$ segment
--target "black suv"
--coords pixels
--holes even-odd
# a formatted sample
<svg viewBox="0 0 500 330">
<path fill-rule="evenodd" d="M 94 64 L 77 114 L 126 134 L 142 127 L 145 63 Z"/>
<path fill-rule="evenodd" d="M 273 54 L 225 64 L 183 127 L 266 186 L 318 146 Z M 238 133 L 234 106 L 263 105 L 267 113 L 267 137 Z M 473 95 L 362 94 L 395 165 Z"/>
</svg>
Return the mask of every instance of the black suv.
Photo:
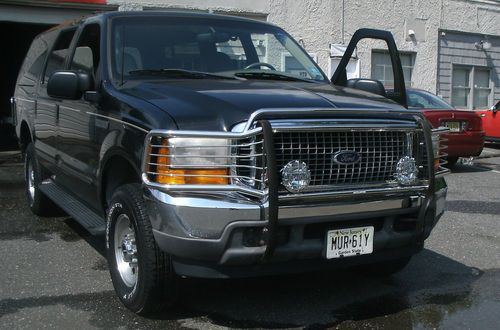
<svg viewBox="0 0 500 330">
<path fill-rule="evenodd" d="M 145 12 L 117 12 L 98 15 L 54 28 L 36 37 L 22 66 L 12 100 L 18 138 L 25 157 L 26 189 L 31 210 L 39 216 L 65 211 L 93 234 L 105 234 L 108 262 L 114 287 L 120 299 L 131 310 L 143 314 L 164 308 L 174 301 L 181 276 L 212 278 L 243 277 L 353 266 L 369 271 L 388 274 L 401 270 L 420 249 L 442 213 L 447 189 L 441 174 L 439 131 L 433 131 L 420 113 L 408 111 L 401 64 L 393 38 L 387 31 L 358 29 L 332 79 L 328 79 L 306 52 L 281 28 L 262 22 L 210 14 Z M 394 89 L 389 96 L 380 82 L 366 79 L 347 79 L 346 67 L 358 40 L 369 37 L 387 42 L 394 74 Z"/>
</svg>

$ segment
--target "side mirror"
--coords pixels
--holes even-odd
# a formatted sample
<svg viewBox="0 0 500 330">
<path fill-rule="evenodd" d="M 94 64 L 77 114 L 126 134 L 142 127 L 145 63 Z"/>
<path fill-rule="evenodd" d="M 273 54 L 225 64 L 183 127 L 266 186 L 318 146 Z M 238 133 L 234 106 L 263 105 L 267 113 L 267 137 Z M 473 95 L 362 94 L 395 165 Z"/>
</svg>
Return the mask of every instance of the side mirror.
<svg viewBox="0 0 500 330">
<path fill-rule="evenodd" d="M 51 97 L 56 98 L 77 100 L 81 98 L 83 93 L 91 89 L 93 85 L 93 79 L 88 73 L 66 70 L 61 70 L 59 71 L 55 71 L 50 77 L 47 83 L 47 94 Z"/>
<path fill-rule="evenodd" d="M 489 109 L 493 111 L 493 113 L 496 113 L 499 109 L 500 111 L 500 101 L 497 101 L 497 103 Z"/>
<path fill-rule="evenodd" d="M 347 80 L 346 87 L 348 87 L 353 88 L 380 95 L 386 97 L 386 91 L 383 85 L 380 81 L 376 80 L 368 79 L 357 78 L 355 79 L 351 79 Z"/>
</svg>

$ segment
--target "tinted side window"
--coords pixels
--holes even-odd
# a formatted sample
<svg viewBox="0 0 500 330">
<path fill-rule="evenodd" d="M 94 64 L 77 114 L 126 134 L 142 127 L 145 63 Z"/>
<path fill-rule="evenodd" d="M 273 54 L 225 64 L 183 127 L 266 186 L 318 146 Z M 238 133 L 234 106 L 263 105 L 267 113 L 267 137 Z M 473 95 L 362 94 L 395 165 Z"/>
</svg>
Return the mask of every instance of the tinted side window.
<svg viewBox="0 0 500 330">
<path fill-rule="evenodd" d="M 85 27 L 79 39 L 72 59 L 70 68 L 74 70 L 79 70 L 84 71 L 90 74 L 95 74 L 99 64 L 100 46 L 100 28 L 98 24 L 92 24 Z"/>
<path fill-rule="evenodd" d="M 48 59 L 44 77 L 44 83 L 46 83 L 48 79 L 53 72 L 57 70 L 63 69 L 66 57 L 73 37 L 76 29 L 72 29 L 61 32 L 54 47 L 51 52 Z"/>
<path fill-rule="evenodd" d="M 48 33 L 36 38 L 32 43 L 29 50 L 26 55 L 19 75 L 17 85 L 35 85 L 40 76 L 44 66 L 47 55 L 50 42 L 53 41 L 54 35 L 49 33 Z"/>
</svg>

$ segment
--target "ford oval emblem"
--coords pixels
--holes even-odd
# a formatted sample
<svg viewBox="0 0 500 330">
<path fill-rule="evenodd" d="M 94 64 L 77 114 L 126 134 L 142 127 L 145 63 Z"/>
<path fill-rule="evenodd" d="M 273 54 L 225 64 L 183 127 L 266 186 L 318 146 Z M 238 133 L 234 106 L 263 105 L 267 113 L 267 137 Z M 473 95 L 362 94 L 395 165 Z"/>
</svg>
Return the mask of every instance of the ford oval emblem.
<svg viewBox="0 0 500 330">
<path fill-rule="evenodd" d="M 333 159 L 335 163 L 342 165 L 350 165 L 358 163 L 361 159 L 361 157 L 359 153 L 355 151 L 343 150 L 334 153 Z"/>
</svg>

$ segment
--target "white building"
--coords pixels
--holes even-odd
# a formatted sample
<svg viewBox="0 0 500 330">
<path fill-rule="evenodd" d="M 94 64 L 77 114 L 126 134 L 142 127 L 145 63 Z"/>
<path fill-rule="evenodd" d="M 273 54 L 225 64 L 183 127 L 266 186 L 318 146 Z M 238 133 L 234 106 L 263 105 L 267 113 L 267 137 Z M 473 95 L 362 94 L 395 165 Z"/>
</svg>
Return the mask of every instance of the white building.
<svg viewBox="0 0 500 330">
<path fill-rule="evenodd" d="M 13 31 L 17 45 L 16 58 L 29 44 L 30 38 L 47 27 L 67 19 L 103 10 L 192 10 L 243 16 L 267 21 L 282 27 L 298 40 L 320 65 L 326 73 L 331 74 L 338 60 L 330 45 L 347 43 L 356 29 L 365 27 L 389 30 L 393 33 L 400 51 L 408 86 L 425 89 L 439 94 L 458 108 L 473 109 L 490 107 L 500 96 L 500 0 L 435 0 L 431 1 L 409 0 L 376 1 L 370 0 L 140 0 L 62 0 L 35 1 L 31 0 L 3 0 L 0 4 L 0 27 L 4 30 Z M 353 59 L 352 74 L 379 79 L 387 85 L 391 85 L 390 62 L 382 44 L 375 42 L 366 42 L 357 49 L 357 58 Z M 2 109 L 11 89 L 9 84 L 2 92 Z M 15 65 L 4 63 L 10 71 L 15 72 Z M 2 38 L 13 38 L 2 33 Z"/>
</svg>

